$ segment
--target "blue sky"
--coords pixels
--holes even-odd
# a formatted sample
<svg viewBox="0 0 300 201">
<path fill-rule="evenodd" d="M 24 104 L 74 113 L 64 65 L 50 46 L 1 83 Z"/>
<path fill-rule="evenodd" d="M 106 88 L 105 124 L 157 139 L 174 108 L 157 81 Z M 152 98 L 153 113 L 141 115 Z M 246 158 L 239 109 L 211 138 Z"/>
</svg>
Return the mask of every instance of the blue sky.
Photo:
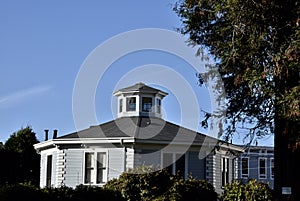
<svg viewBox="0 0 300 201">
<path fill-rule="evenodd" d="M 157 28 L 174 30 L 180 26 L 180 20 L 172 10 L 173 0 L 131 1 L 75 1 L 71 0 L 29 1 L 0 1 L 0 8 L 0 87 L 0 141 L 6 141 L 10 134 L 25 126 L 30 125 L 37 134 L 38 140 L 43 140 L 44 129 L 58 129 L 60 135 L 75 131 L 72 109 L 72 94 L 77 75 L 83 63 L 89 54 L 100 44 L 114 36 L 130 30 L 148 28 Z M 187 80 L 198 100 L 200 109 L 209 110 L 210 102 L 207 90 L 198 86 L 195 70 L 179 58 L 171 54 L 149 50 L 131 54 L 114 62 L 99 83 L 98 89 L 95 98 L 95 105 L 98 123 L 106 122 L 114 118 L 114 108 L 115 100 L 111 94 L 116 88 L 132 84 L 138 80 L 144 81 L 148 78 L 138 70 L 149 64 L 157 64 L 167 66 L 177 72 Z M 163 88 L 171 94 L 164 101 L 165 118 L 170 121 L 181 124 L 181 117 L 180 102 L 178 98 L 179 94 L 173 94 L 171 89 Z M 273 145 L 272 138 L 262 141 L 262 144 Z M 242 136 L 237 136 L 235 140 L 240 141 Z"/>
</svg>

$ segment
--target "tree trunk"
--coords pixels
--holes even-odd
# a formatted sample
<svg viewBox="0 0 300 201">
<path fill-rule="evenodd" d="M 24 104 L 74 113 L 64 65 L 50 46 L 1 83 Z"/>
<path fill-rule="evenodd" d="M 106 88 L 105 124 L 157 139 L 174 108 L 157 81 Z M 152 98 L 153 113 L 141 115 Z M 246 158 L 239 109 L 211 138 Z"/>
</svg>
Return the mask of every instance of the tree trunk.
<svg viewBox="0 0 300 201">
<path fill-rule="evenodd" d="M 274 171 L 274 189 L 277 197 L 281 200 L 300 200 L 300 128 L 300 122 L 291 120 L 283 119 L 278 113 L 275 107 L 275 139 L 274 156 L 275 160 Z M 282 82 L 276 82 L 277 89 L 281 90 L 281 92 L 286 91 L 287 87 L 291 88 L 298 85 L 299 76 L 299 72 L 295 72 L 289 77 L 288 81 Z M 292 195 L 288 195 L 289 187 L 291 190 Z"/>
<path fill-rule="evenodd" d="M 280 200 L 289 200 L 290 195 L 285 195 L 282 193 L 289 193 L 284 191 L 290 190 L 284 187 L 291 187 L 291 192 L 295 200 L 300 200 L 300 156 L 299 143 L 291 139 L 295 136 L 299 135 L 299 123 L 295 122 L 282 122 L 276 121 L 275 136 L 275 148 L 274 152 L 275 156 L 275 175 L 274 188 L 276 195 L 280 197 Z"/>
</svg>

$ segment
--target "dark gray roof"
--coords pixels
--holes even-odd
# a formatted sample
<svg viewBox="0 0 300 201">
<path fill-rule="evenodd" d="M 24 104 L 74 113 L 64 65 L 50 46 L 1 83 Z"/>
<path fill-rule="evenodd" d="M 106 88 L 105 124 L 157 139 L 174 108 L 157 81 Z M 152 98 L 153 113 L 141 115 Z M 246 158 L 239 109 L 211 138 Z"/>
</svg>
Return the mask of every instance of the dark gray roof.
<svg viewBox="0 0 300 201">
<path fill-rule="evenodd" d="M 159 93 L 159 92 L 164 94 L 167 95 L 167 93 L 162 91 L 148 86 L 141 82 L 139 83 L 138 83 L 132 86 L 128 87 L 118 90 L 113 94 L 115 94 L 119 92 L 123 93 L 138 92 L 148 93 L 152 93 L 156 94 Z"/>
<path fill-rule="evenodd" d="M 196 132 L 186 128 L 181 127 L 175 124 L 165 121 L 161 118 L 145 117 L 124 117 L 95 126 L 91 126 L 90 128 L 84 130 L 59 137 L 58 139 L 79 138 L 106 138 L 129 137 L 133 137 L 137 140 L 150 141 L 170 141 L 183 143 L 192 141 L 198 143 L 202 143 L 205 138 L 210 138 L 207 140 L 218 140 L 216 139 Z"/>
</svg>

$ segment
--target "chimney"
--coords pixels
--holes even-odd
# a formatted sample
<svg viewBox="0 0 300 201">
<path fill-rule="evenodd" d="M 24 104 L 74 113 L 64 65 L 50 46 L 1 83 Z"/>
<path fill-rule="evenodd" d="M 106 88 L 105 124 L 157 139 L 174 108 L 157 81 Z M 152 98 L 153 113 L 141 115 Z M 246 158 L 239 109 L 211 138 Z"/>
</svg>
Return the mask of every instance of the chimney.
<svg viewBox="0 0 300 201">
<path fill-rule="evenodd" d="M 48 139 L 48 134 L 49 130 L 47 129 L 44 130 L 45 134 L 45 141 L 49 140 Z"/>
<path fill-rule="evenodd" d="M 53 130 L 53 139 L 56 139 L 57 138 L 57 134 L 58 130 L 54 129 L 56 130 Z"/>
</svg>

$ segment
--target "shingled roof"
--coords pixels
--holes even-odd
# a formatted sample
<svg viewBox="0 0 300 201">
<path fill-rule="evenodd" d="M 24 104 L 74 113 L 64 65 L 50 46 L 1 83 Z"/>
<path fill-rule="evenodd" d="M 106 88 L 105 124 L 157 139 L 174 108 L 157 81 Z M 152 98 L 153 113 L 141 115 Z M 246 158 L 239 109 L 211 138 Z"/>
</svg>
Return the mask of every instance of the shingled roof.
<svg viewBox="0 0 300 201">
<path fill-rule="evenodd" d="M 133 93 L 137 92 L 146 93 L 151 93 L 155 94 L 160 93 L 164 95 L 165 97 L 168 93 L 165 92 L 148 86 L 141 82 L 140 82 L 136 84 L 135 85 L 118 90 L 115 93 L 114 91 L 114 95 L 116 95 L 120 93 Z"/>
<path fill-rule="evenodd" d="M 164 120 L 160 118 L 138 117 L 123 117 L 112 121 L 102 124 L 96 126 L 92 126 L 87 129 L 62 136 L 56 139 L 81 138 L 96 138 L 100 139 L 124 137 L 132 137 L 138 140 L 148 141 L 152 141 L 178 142 L 182 143 L 186 142 L 203 143 L 204 139 L 208 138 L 215 141 L 216 139 L 177 125 Z"/>
</svg>

